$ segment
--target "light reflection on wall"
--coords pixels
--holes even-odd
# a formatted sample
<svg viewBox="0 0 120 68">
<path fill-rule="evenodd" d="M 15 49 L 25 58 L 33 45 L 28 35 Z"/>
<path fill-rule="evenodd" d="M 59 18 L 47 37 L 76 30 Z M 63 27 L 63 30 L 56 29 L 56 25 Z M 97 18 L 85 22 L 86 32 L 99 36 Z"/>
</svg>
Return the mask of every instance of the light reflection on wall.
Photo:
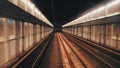
<svg viewBox="0 0 120 68">
<path fill-rule="evenodd" d="M 108 0 L 107 3 L 102 4 L 104 3 L 102 3 L 88 10 L 82 14 L 79 18 L 67 23 L 68 24 L 63 25 L 62 27 L 70 26 L 73 25 L 86 22 L 99 19 L 112 16 L 120 14 L 120 0 Z M 78 20 L 79 22 L 79 23 L 75 21 Z M 114 9 L 114 10 L 113 11 L 113 9 Z"/>
<path fill-rule="evenodd" d="M 47 24 L 53 27 L 53 25 L 51 23 L 45 16 L 34 4 L 35 3 L 33 3 L 29 0 L 7 0 L 9 1 L 15 5 L 26 11 L 31 14 L 37 18 L 41 20 Z"/>
</svg>

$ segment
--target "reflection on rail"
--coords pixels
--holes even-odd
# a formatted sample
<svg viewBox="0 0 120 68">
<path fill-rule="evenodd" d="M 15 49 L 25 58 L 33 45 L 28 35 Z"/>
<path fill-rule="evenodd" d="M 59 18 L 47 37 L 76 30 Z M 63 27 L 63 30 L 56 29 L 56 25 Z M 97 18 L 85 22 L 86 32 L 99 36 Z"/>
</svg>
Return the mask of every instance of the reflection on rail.
<svg viewBox="0 0 120 68">
<path fill-rule="evenodd" d="M 49 37 L 42 42 L 41 45 L 39 45 L 30 52 L 29 55 L 25 56 L 25 58 L 23 57 L 24 58 L 14 65 L 13 64 L 12 68 L 97 68 L 116 68 L 120 66 L 120 62 L 119 60 L 120 54 L 109 49 L 101 46 L 96 45 L 93 43 L 69 34 L 61 32 L 55 32 L 57 33 L 52 33 Z"/>
</svg>

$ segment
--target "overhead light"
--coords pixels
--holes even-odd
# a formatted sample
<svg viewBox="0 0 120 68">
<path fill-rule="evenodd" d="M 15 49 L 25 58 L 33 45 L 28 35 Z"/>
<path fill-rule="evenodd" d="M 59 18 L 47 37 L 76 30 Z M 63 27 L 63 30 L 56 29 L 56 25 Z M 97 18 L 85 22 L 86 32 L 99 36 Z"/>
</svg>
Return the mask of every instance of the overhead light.
<svg viewBox="0 0 120 68">
<path fill-rule="evenodd" d="M 118 4 L 119 3 L 120 5 L 120 0 L 111 0 L 109 4 L 108 2 L 108 6 L 112 6 Z"/>
</svg>

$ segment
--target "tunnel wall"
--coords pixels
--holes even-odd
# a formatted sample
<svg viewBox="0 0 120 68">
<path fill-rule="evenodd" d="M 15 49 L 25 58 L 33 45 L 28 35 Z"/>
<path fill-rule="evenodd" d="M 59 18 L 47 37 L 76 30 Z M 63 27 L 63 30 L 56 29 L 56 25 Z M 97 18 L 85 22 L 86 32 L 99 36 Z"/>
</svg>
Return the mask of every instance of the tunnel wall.
<svg viewBox="0 0 120 68">
<path fill-rule="evenodd" d="M 72 21 L 71 22 L 64 25 L 63 26 L 63 30 L 61 31 L 65 31 L 64 32 L 72 34 L 85 39 L 101 45 L 103 45 L 113 49 L 120 50 L 120 8 L 119 10 L 120 6 L 120 1 L 118 0 L 107 0 L 109 1 L 104 1 L 104 2 L 97 5 L 89 9 L 83 13 L 82 13 L 80 17 Z"/>
<path fill-rule="evenodd" d="M 33 24 L 29 22 L 25 22 L 12 19 L 8 18 L 0 18 L 0 62 L 3 62 L 1 63 L 0 64 L 0 68 L 2 65 L 6 65 L 14 61 L 24 54 L 25 53 L 29 51 L 32 47 L 36 46 L 39 42 L 53 31 L 51 27 L 45 26 L 43 25 Z"/>
<path fill-rule="evenodd" d="M 62 31 L 64 31 L 64 32 L 72 34 L 77 36 L 91 41 L 105 46 L 115 49 L 120 50 L 120 24 L 116 23 L 118 24 L 102 24 L 92 25 L 78 26 L 73 26 L 65 28 L 64 27 Z"/>
<path fill-rule="evenodd" d="M 45 23 L 47 23 L 48 22 L 40 11 L 35 7 L 33 3 L 30 2 L 30 0 L 0 0 L 0 68 L 4 68 L 17 60 L 29 51 L 35 46 L 37 45 L 46 37 L 51 33 L 53 32 L 53 30 L 51 26 Z"/>
</svg>

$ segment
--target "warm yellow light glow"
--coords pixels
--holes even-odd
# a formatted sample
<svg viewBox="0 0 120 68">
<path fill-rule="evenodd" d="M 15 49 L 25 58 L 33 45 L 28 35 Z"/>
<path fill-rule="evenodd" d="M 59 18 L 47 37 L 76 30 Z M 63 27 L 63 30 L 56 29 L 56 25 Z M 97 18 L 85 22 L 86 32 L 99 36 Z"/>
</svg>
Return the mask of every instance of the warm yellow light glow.
<svg viewBox="0 0 120 68">
<path fill-rule="evenodd" d="M 29 8 L 27 7 L 31 8 L 32 11 L 26 11 L 33 15 L 37 18 L 41 20 L 47 24 L 53 27 L 53 25 L 51 23 L 40 10 L 36 7 L 35 6 L 30 0 L 17 0 L 17 1 L 21 1 L 19 2 L 26 4 L 23 6 L 27 6 L 25 7 Z M 10 2 L 14 4 L 16 2 L 16 0 L 9 0 Z M 18 7 L 20 7 L 19 4 Z M 27 10 L 27 9 L 23 9 L 26 10 Z M 35 15 L 34 13 L 35 11 Z M 33 9 L 34 9 L 34 10 L 33 11 Z"/>
<path fill-rule="evenodd" d="M 102 6 L 98 8 L 98 11 L 100 11 L 105 9 L 105 6 Z"/>
<path fill-rule="evenodd" d="M 91 17 L 90 13 L 86 14 L 85 17 L 86 21 L 90 21 L 90 15 Z"/>
<path fill-rule="evenodd" d="M 120 0 L 111 0 L 110 4 L 109 2 L 108 5 L 109 6 L 113 6 L 119 3 L 120 3 Z"/>
<path fill-rule="evenodd" d="M 105 17 L 105 6 L 102 6 L 98 8 L 97 15 L 98 18 L 96 19 L 100 19 Z"/>
<path fill-rule="evenodd" d="M 90 11 L 83 15 L 77 19 L 66 24 L 61 27 L 65 27 L 77 24 L 86 22 L 93 20 L 99 19 L 102 18 L 116 15 L 120 14 L 120 9 L 118 10 L 118 12 L 115 12 L 111 14 L 106 15 L 105 12 L 107 8 L 112 6 L 118 5 L 119 8 L 120 8 L 120 4 L 120 0 L 109 0 L 108 2 L 104 4 L 101 4 L 101 6 L 99 6 L 93 9 L 92 7 L 92 11 Z M 78 22 L 79 19 L 79 23 Z M 106 5 L 107 4 L 107 7 Z M 112 8 L 110 8 L 110 9 L 111 9 Z M 102 13 L 101 14 L 101 12 L 102 12 Z"/>
<path fill-rule="evenodd" d="M 119 12 L 115 12 L 117 13 L 113 13 L 106 16 L 107 17 L 114 16 L 120 14 Z"/>
<path fill-rule="evenodd" d="M 111 2 L 107 4 L 107 8 L 109 9 L 116 8 L 116 9 L 112 10 L 108 10 L 108 13 L 110 11 L 115 11 L 114 12 L 110 14 L 105 15 L 107 16 L 106 17 L 114 16 L 120 14 L 120 0 L 115 0 L 111 1 Z M 117 9 L 118 10 L 116 11 L 113 10 L 116 10 Z M 117 8 L 115 7 L 117 6 Z"/>
<path fill-rule="evenodd" d="M 33 3 L 32 3 L 29 1 L 27 1 L 27 3 L 28 7 L 33 8 Z"/>
</svg>

